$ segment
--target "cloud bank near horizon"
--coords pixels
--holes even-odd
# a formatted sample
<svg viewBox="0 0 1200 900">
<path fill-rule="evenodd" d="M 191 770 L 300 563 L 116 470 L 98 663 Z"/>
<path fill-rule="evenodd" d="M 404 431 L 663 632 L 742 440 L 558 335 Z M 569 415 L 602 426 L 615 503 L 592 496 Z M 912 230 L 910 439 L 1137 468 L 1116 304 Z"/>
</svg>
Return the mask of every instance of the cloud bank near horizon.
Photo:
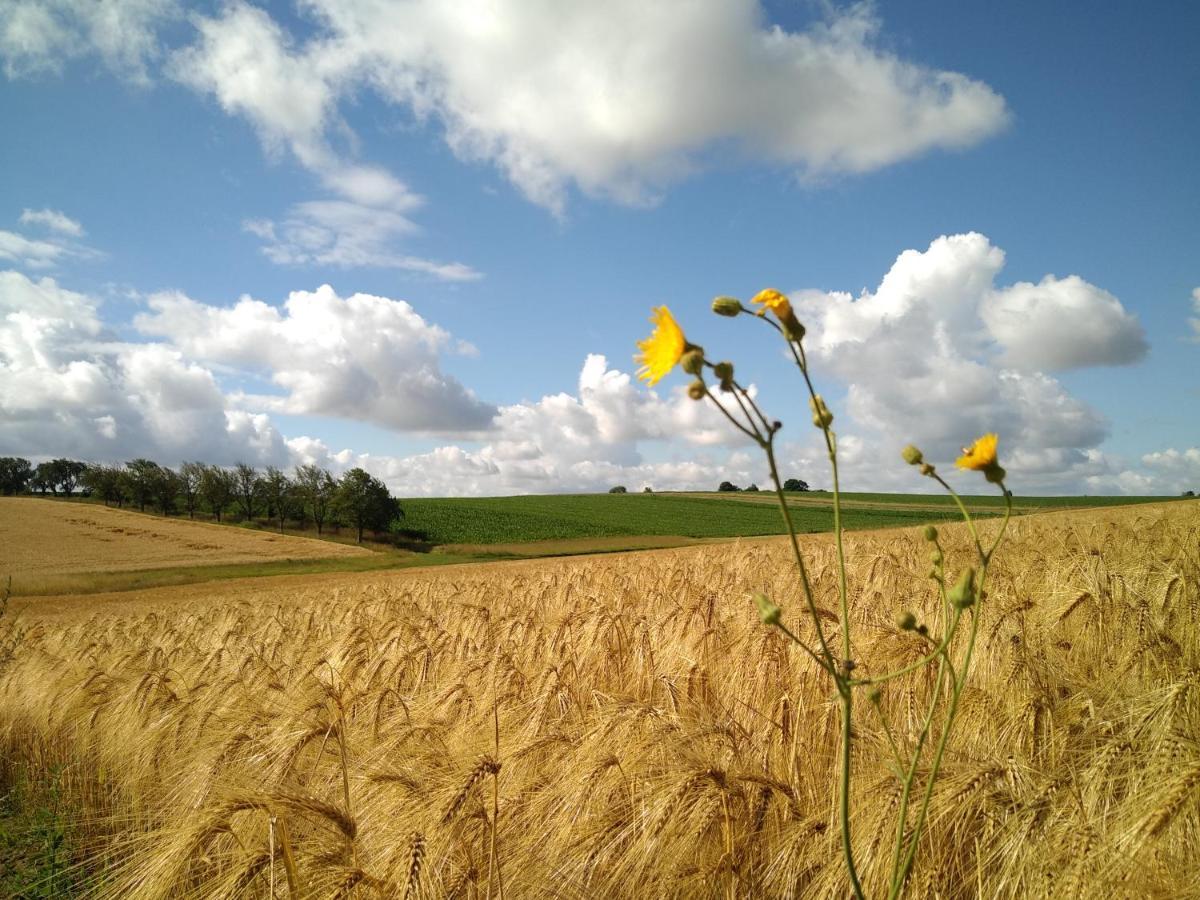
<svg viewBox="0 0 1200 900">
<path fill-rule="evenodd" d="M 444 360 L 475 349 L 423 317 L 408 301 L 366 294 L 342 297 L 329 285 L 289 294 L 279 306 L 246 296 L 226 307 L 202 303 L 175 291 L 150 294 L 132 323 L 135 339 L 121 338 L 103 321 L 102 300 L 69 290 L 53 278 L 0 272 L 0 417 L 5 425 L 0 453 L 36 456 L 66 455 L 106 461 L 148 455 L 170 465 L 191 457 L 219 463 L 362 465 L 383 478 L 401 495 L 493 494 L 601 490 L 619 482 L 635 489 L 712 489 L 720 480 L 766 483 L 764 465 L 709 405 L 687 399 L 681 377 L 673 387 L 650 392 L 599 353 L 584 359 L 575 391 L 514 403 L 490 402 L 444 370 Z M 1156 447 L 1136 461 L 1114 458 L 1101 449 L 1110 426 L 1055 376 L 1066 369 L 1134 364 L 1148 351 L 1141 325 L 1112 294 L 1075 276 L 1047 276 L 1037 283 L 999 284 L 1005 254 L 978 233 L 938 237 L 927 249 L 902 252 L 874 290 L 861 293 L 792 291 L 793 302 L 808 328 L 807 346 L 815 367 L 846 385 L 846 403 L 838 413 L 843 472 L 848 489 L 922 490 L 896 456 L 901 444 L 914 441 L 933 459 L 949 463 L 963 441 L 984 430 L 1000 431 L 1004 462 L 1021 493 L 1174 493 L 1200 484 L 1200 449 Z M 398 456 L 364 454 L 310 435 L 282 433 L 280 415 L 361 421 L 396 433 L 445 439 L 429 452 Z M 784 468 L 819 486 L 825 466 L 814 437 L 783 445 Z"/>
</svg>

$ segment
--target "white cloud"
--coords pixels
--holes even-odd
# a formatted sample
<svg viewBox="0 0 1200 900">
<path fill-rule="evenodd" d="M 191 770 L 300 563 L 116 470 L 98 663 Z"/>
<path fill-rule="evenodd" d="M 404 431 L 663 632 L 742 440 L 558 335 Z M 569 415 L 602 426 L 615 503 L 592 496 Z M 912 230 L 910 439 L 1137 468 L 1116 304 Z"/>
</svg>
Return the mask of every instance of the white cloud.
<svg viewBox="0 0 1200 900">
<path fill-rule="evenodd" d="M 259 462 L 282 462 L 289 457 L 282 438 L 266 418 L 230 409 L 212 374 L 167 346 L 121 343 L 102 326 L 97 300 L 63 288 L 51 277 L 34 281 L 19 272 L 0 273 L 0 453 L 31 456 L 66 455 L 87 459 L 123 459 L 143 455 L 174 463 L 183 458 L 202 458 L 226 464 L 242 457 Z"/>
<path fill-rule="evenodd" d="M 605 357 L 593 354 L 583 364 L 576 394 L 562 393 L 499 408 L 492 434 L 475 450 L 452 444 L 410 457 L 368 456 L 348 450 L 333 453 L 324 442 L 305 437 L 289 440 L 289 446 L 299 461 L 314 461 L 341 470 L 359 464 L 383 478 L 401 495 L 470 495 L 592 490 L 601 491 L 619 482 L 636 491 L 647 485 L 659 489 L 712 489 L 726 477 L 746 483 L 762 478 L 763 464 L 739 448 L 742 442 L 713 407 L 687 399 L 682 387 L 674 390 L 668 398 L 638 389 L 629 374 L 609 368 Z M 675 456 L 668 460 L 648 460 L 642 451 L 647 443 L 670 447 Z"/>
<path fill-rule="evenodd" d="M 337 105 L 364 87 L 443 126 L 447 143 L 462 158 L 495 164 L 530 200 L 561 212 L 569 186 L 631 204 L 650 202 L 667 185 L 688 175 L 724 146 L 752 160 L 812 174 L 870 171 L 936 148 L 957 148 L 977 143 L 1003 127 L 1008 115 L 1003 99 L 988 87 L 967 77 L 906 61 L 881 46 L 878 22 L 865 4 L 836 13 L 805 31 L 790 32 L 767 24 L 756 0 L 731 0 L 706 4 L 647 4 L 634 0 L 597 5 L 514 1 L 449 4 L 428 0 L 382 4 L 369 0 L 309 0 L 304 6 L 319 26 L 318 34 L 299 45 L 264 12 L 244 3 L 231 3 L 216 17 L 196 17 L 201 39 L 175 56 L 175 77 L 216 97 L 226 111 L 247 116 L 270 146 L 289 145 L 302 162 L 331 182 L 342 169 L 324 136 L 341 125 Z"/>
<path fill-rule="evenodd" d="M 92 54 L 97 54 L 107 67 L 136 84 L 149 82 L 148 65 L 162 54 L 156 31 L 180 14 L 177 0 L 3 0 L 0 4 L 0 56 L 6 76 L 12 78 L 61 73 L 66 62 Z"/>
<path fill-rule="evenodd" d="M 0 230 L 0 260 L 7 260 L 35 270 L 51 269 L 67 258 L 85 259 L 94 258 L 101 255 L 95 250 L 73 239 L 84 234 L 81 224 L 59 212 L 47 209 L 38 211 L 26 209 L 18 219 L 22 225 L 46 228 L 56 233 L 44 239 L 32 238 L 12 231 Z"/>
<path fill-rule="evenodd" d="M 254 218 L 243 223 L 244 229 L 265 241 L 261 251 L 272 261 L 279 264 L 349 267 L 364 266 L 400 269 L 425 275 L 444 281 L 467 281 L 480 279 L 480 273 L 463 263 L 440 263 L 397 252 L 394 238 L 412 234 L 417 228 L 408 218 L 392 210 L 361 205 L 350 201 L 330 201 L 296 203 L 281 222 Z"/>
<path fill-rule="evenodd" d="M 52 268 L 67 252 L 66 248 L 57 242 L 30 239 L 14 232 L 0 230 L 0 258 L 20 263 L 30 268 L 39 269 Z"/>
<path fill-rule="evenodd" d="M 475 280 L 481 275 L 466 264 L 434 261 L 397 250 L 397 238 L 414 236 L 418 229 L 408 216 L 424 202 L 403 182 L 381 167 L 350 161 L 331 147 L 325 135 L 330 130 L 351 134 L 337 113 L 342 63 L 319 43 L 307 48 L 295 48 L 286 34 L 265 11 L 240 2 L 227 5 L 219 17 L 192 17 L 200 36 L 196 44 L 175 52 L 170 69 L 178 80 L 203 93 L 212 94 L 225 112 L 246 118 L 255 128 L 268 152 L 274 155 L 288 148 L 300 163 L 316 174 L 326 188 L 345 199 L 312 201 L 293 205 L 279 222 L 264 217 L 247 221 L 244 229 L 264 240 L 263 253 L 276 264 L 349 267 L 362 266 L 394 268 L 448 281 Z"/>
<path fill-rule="evenodd" d="M 55 232 L 78 238 L 84 236 L 84 230 L 80 222 L 57 210 L 45 209 L 40 210 L 24 209 L 19 219 L 19 224 L 41 226 Z"/>
<path fill-rule="evenodd" d="M 164 338 L 192 359 L 264 373 L 284 394 L 244 396 L 238 402 L 249 408 L 286 413 L 323 415 L 366 421 L 397 430 L 444 433 L 474 431 L 488 427 L 496 410 L 440 369 L 439 354 L 456 346 L 446 331 L 425 321 L 407 302 L 363 293 L 341 298 L 326 284 L 312 292 L 292 291 L 281 309 L 245 296 L 232 307 L 207 306 L 177 293 L 155 294 L 147 300 L 152 312 L 135 317 L 135 327 L 143 334 Z"/>
<path fill-rule="evenodd" d="M 793 299 L 810 333 L 805 343 L 818 371 L 831 373 L 848 384 L 848 412 L 855 422 L 879 434 L 887 453 L 910 441 L 922 447 L 931 458 L 948 462 L 961 444 L 986 431 L 1000 432 L 1006 465 L 1017 478 L 1053 471 L 1064 486 L 1093 471 L 1098 459 L 1088 456 L 1108 435 L 1105 419 L 1041 369 L 1128 362 L 1146 352 L 1141 328 L 1115 297 L 1073 276 L 998 289 L 994 282 L 1004 263 L 1004 254 L 980 234 L 938 237 L 925 252 L 910 250 L 901 254 L 876 290 L 856 298 L 844 293 L 799 292 Z"/>
<path fill-rule="evenodd" d="M 982 317 L 992 335 L 1005 349 L 1001 359 L 1004 364 L 1021 369 L 1062 370 L 1086 366 L 1127 364 L 1138 361 L 1145 356 L 1148 346 L 1141 326 L 1133 315 L 1126 312 L 1115 296 L 1073 275 L 1062 280 L 1047 274 L 1039 284 L 1021 282 L 993 293 L 981 310 Z"/>
</svg>

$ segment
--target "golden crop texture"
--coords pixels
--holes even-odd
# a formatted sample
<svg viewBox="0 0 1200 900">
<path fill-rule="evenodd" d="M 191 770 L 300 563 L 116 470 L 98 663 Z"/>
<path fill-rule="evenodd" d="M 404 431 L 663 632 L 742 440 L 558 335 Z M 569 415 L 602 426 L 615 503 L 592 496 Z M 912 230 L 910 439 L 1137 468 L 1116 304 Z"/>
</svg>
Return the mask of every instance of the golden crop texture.
<svg viewBox="0 0 1200 900">
<path fill-rule="evenodd" d="M 24 614 L 25 637 L 0 680 L 0 739 L 6 767 L 56 772 L 102 895 L 141 898 L 244 896 L 533 898 L 842 897 L 847 892 L 835 810 L 839 710 L 823 672 L 758 618 L 748 596 L 762 590 L 783 606 L 786 621 L 805 632 L 786 542 L 771 540 L 607 557 L 515 563 L 262 585 L 223 599 L 217 583 L 209 600 L 155 609 L 153 597 L 103 614 L 38 618 L 35 603 Z M 1200 897 L 1200 504 L 1179 503 L 1130 509 L 1044 514 L 1017 519 L 989 580 L 976 661 L 931 807 L 928 829 L 908 890 L 912 897 Z M 920 636 L 896 628 L 899 612 L 933 617 L 937 598 L 926 576 L 928 547 L 914 530 L 847 535 L 856 659 L 864 675 L 893 669 L 924 654 Z M 919 729 L 933 675 L 924 669 L 883 689 L 891 736 L 870 702 L 855 705 L 855 850 L 868 896 L 886 885 L 898 789 L 890 743 L 906 748 Z M 820 606 L 832 610 L 836 596 L 832 543 L 805 539 Z M 951 572 L 969 559 L 961 525 L 941 528 Z"/>
</svg>

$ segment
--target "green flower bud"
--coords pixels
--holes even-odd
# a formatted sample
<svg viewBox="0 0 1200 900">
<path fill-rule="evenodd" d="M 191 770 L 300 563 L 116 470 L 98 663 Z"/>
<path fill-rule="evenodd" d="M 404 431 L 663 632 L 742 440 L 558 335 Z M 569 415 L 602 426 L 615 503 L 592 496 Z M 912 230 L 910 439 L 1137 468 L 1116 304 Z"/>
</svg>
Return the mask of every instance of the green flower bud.
<svg viewBox="0 0 1200 900">
<path fill-rule="evenodd" d="M 782 321 L 782 327 L 785 337 L 790 340 L 798 342 L 802 340 L 806 333 L 805 327 L 792 315 L 790 315 Z"/>
<path fill-rule="evenodd" d="M 917 625 L 917 621 L 915 616 L 911 611 L 907 611 L 899 617 L 897 624 L 899 628 L 904 631 L 911 631 L 915 629 Z"/>
<path fill-rule="evenodd" d="M 923 463 L 923 455 L 921 451 L 913 445 L 909 444 L 901 450 L 901 455 L 905 462 L 911 465 L 919 465 Z"/>
<path fill-rule="evenodd" d="M 985 478 L 989 483 L 1002 484 L 1006 476 L 1006 471 L 998 465 L 994 465 L 984 470 Z"/>
<path fill-rule="evenodd" d="M 721 390 L 725 392 L 732 392 L 734 389 L 733 383 L 734 371 L 734 367 L 732 363 L 727 361 L 723 361 L 713 365 L 714 373 L 720 382 Z"/>
<path fill-rule="evenodd" d="M 975 571 L 972 567 L 968 567 L 961 575 L 956 583 L 947 594 L 947 599 L 956 609 L 964 610 L 974 605 L 976 598 L 974 583 Z"/>
<path fill-rule="evenodd" d="M 729 317 L 734 317 L 746 311 L 741 302 L 736 298 L 725 296 L 717 296 L 712 303 L 712 308 L 713 312 L 719 315 Z"/>
<path fill-rule="evenodd" d="M 684 353 L 681 359 L 680 365 L 684 372 L 693 375 L 698 375 L 703 371 L 704 359 L 702 350 L 697 348 Z"/>
<path fill-rule="evenodd" d="M 688 385 L 687 392 L 689 397 L 694 400 L 698 401 L 704 399 L 706 395 L 706 385 L 702 380 L 697 379 Z"/>
<path fill-rule="evenodd" d="M 821 428 L 827 428 L 832 422 L 834 418 L 832 413 L 828 408 L 821 395 L 814 395 L 810 400 L 810 407 L 813 413 L 813 422 L 816 427 Z"/>
<path fill-rule="evenodd" d="M 763 594 L 759 593 L 754 596 L 754 600 L 758 607 L 761 620 L 764 624 L 773 626 L 778 625 L 781 619 L 782 610 Z"/>
<path fill-rule="evenodd" d="M 925 525 L 923 532 L 924 539 L 930 542 L 936 541 L 938 536 L 938 532 L 935 526 L 931 525 Z"/>
</svg>

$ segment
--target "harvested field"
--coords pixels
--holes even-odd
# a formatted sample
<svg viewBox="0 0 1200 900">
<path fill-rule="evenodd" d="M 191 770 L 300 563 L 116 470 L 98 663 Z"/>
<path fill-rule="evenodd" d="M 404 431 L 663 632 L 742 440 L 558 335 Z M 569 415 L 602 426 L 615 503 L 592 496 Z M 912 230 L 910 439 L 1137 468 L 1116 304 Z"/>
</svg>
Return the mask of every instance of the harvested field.
<svg viewBox="0 0 1200 900">
<path fill-rule="evenodd" d="M 123 571 L 195 564 L 217 564 L 362 555 L 371 551 L 330 542 L 196 522 L 183 518 L 163 518 L 92 504 L 60 502 L 42 499 L 0 497 L 0 577 L 13 576 L 15 580 L 50 574 Z"/>
<path fill-rule="evenodd" d="M 96 597 L 25 600 L 22 639 L 0 677 L 0 740 L 7 771 L 57 772 L 56 795 L 76 812 L 81 864 L 106 874 L 91 884 L 96 895 L 145 898 L 235 896 L 402 897 L 845 897 L 833 798 L 839 710 L 815 665 L 759 622 L 747 595 L 762 589 L 792 612 L 799 600 L 785 541 L 770 539 L 594 558 L 511 562 L 405 572 L 249 580 Z M 932 803 L 928 836 L 910 883 L 911 897 L 1196 898 L 1200 861 L 1200 503 L 1125 508 L 1017 518 L 992 570 L 972 677 Z M 891 669 L 924 653 L 917 637 L 893 624 L 906 608 L 932 618 L 937 600 L 925 577 L 927 548 L 914 530 L 848 534 L 857 661 L 867 673 Z M 869 703 L 855 706 L 855 845 L 868 894 L 876 897 L 885 878 L 898 788 L 888 743 L 912 741 L 932 682 L 924 670 L 887 686 L 880 701 L 892 734 Z M 803 539 L 822 608 L 836 604 L 832 541 L 818 535 Z M 960 526 L 941 528 L 950 565 L 961 566 L 969 547 Z"/>
</svg>

